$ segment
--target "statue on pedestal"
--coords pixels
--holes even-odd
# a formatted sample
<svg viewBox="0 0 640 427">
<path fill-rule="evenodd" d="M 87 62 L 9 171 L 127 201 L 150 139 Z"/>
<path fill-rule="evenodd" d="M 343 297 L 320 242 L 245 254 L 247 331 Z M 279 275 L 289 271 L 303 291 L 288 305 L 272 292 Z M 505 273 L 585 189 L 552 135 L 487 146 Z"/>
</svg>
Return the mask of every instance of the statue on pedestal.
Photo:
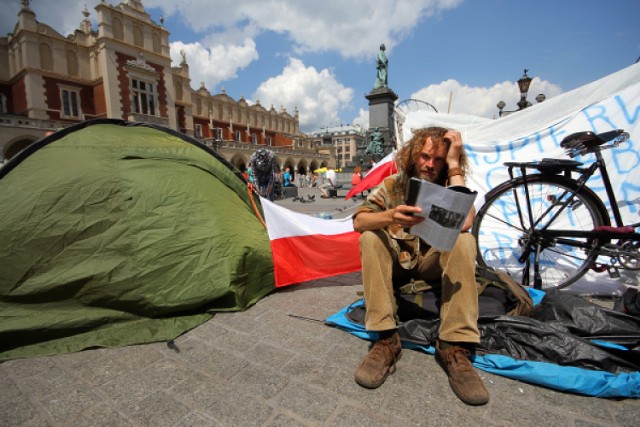
<svg viewBox="0 0 640 427">
<path fill-rule="evenodd" d="M 385 53 L 386 48 L 384 44 L 380 44 L 380 50 L 377 57 L 377 77 L 376 81 L 374 85 L 374 90 L 388 87 L 388 60 Z"/>
</svg>

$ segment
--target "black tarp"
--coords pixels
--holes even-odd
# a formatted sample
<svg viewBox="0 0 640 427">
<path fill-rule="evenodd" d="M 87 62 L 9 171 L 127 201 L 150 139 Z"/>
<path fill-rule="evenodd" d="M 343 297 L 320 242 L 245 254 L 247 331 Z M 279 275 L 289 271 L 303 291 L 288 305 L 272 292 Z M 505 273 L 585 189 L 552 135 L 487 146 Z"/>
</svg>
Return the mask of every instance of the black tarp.
<svg viewBox="0 0 640 427">
<path fill-rule="evenodd" d="M 483 307 L 496 307 L 481 302 L 481 315 L 478 323 L 481 335 L 481 342 L 477 349 L 479 354 L 485 353 L 506 355 L 519 360 L 536 361 L 606 371 L 611 373 L 640 371 L 640 318 L 615 311 L 587 301 L 580 297 L 562 292 L 553 292 L 545 295 L 541 302 L 535 306 L 531 317 L 496 315 L 485 315 Z M 403 299 L 399 299 L 399 330 L 402 340 L 421 345 L 432 345 L 436 340 L 439 323 L 437 309 L 429 310 L 436 305 L 426 303 L 418 311 Z M 347 313 L 347 319 L 363 326 L 365 307 L 360 306 Z M 413 310 L 408 318 L 407 310 Z M 429 301 L 428 295 L 423 301 Z"/>
</svg>

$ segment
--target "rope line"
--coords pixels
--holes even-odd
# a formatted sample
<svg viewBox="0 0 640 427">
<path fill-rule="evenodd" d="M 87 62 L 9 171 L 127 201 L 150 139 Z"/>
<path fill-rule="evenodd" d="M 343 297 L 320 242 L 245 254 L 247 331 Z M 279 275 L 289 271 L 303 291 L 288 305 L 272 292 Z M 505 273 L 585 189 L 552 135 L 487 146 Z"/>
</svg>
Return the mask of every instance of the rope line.
<svg viewBox="0 0 640 427">
<path fill-rule="evenodd" d="M 253 184 L 248 182 L 247 186 L 248 194 L 257 217 L 265 228 L 266 229 L 267 228 L 266 224 L 261 215 L 258 209 L 253 196 L 254 190 Z"/>
</svg>

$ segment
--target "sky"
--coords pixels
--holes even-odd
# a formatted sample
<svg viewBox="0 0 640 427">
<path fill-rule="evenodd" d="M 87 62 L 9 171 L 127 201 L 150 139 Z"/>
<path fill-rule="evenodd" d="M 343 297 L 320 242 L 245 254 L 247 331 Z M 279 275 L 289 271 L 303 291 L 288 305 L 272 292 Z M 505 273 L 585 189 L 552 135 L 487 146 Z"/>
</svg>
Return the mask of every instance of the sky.
<svg viewBox="0 0 640 427">
<path fill-rule="evenodd" d="M 522 76 L 525 68 L 533 79 L 528 96 L 530 103 L 541 93 L 550 98 L 601 78 L 633 64 L 640 58 L 640 0 L 211 0 L 143 0 L 143 6 L 157 24 L 163 16 L 165 28 L 170 32 L 172 65 L 178 66 L 181 51 L 185 51 L 194 90 L 204 83 L 211 94 L 225 92 L 237 101 L 242 96 L 251 104 L 258 101 L 265 107 L 285 108 L 291 114 L 298 108 L 301 131 L 309 133 L 330 127 L 356 123 L 368 129 L 368 102 L 365 97 L 373 88 L 376 78 L 376 58 L 381 44 L 385 44 L 389 65 L 388 85 L 398 96 L 398 102 L 415 99 L 431 104 L 441 113 L 467 114 L 491 118 L 497 117 L 499 100 L 506 102 L 506 111 L 515 109 L 520 96 L 516 81 Z M 82 11 L 86 4 L 95 26 L 95 6 L 100 0 L 30 0 L 30 6 L 39 21 L 49 25 L 64 35 L 72 33 L 83 19 Z M 1 0 L 0 35 L 12 32 L 16 22 L 21 0 Z"/>
</svg>

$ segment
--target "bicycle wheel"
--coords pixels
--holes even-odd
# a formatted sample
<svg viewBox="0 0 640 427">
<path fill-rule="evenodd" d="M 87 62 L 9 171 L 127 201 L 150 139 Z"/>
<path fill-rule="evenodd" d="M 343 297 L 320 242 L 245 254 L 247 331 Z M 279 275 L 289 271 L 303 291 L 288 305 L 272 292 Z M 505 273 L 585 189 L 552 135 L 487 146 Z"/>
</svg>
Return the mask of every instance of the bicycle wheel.
<svg viewBox="0 0 640 427">
<path fill-rule="evenodd" d="M 567 204 L 572 191 L 577 191 L 577 183 L 573 180 L 555 175 L 529 175 L 526 184 L 522 177 L 506 182 L 488 194 L 486 202 L 478 212 L 474 222 L 473 233 L 476 238 L 478 250 L 478 262 L 482 265 L 505 271 L 525 286 L 534 286 L 535 257 L 538 250 L 538 267 L 543 289 L 563 288 L 576 281 L 592 266 L 597 256 L 598 240 L 561 235 L 551 238 L 544 235 L 544 229 L 551 230 L 592 231 L 597 225 L 609 225 L 610 220 L 604 205 L 591 190 L 585 187 Z M 530 202 L 530 210 L 527 204 L 527 191 Z"/>
</svg>

